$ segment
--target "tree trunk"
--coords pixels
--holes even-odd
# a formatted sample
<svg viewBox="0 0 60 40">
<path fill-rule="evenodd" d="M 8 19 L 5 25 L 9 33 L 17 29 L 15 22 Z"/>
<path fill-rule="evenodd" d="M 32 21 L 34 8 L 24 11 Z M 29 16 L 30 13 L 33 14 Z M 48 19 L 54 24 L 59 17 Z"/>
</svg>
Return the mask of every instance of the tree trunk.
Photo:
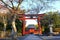
<svg viewBox="0 0 60 40">
<path fill-rule="evenodd" d="M 17 30 L 15 23 L 16 17 L 16 16 L 15 14 L 12 22 L 12 37 L 16 36 Z"/>
<path fill-rule="evenodd" d="M 15 24 L 15 20 L 13 20 L 12 23 L 12 25 L 14 32 L 18 32 L 17 31 Z"/>
<path fill-rule="evenodd" d="M 4 26 L 3 31 L 1 37 L 5 37 L 6 35 L 6 27 L 7 25 L 6 20 L 3 16 L 3 22 Z"/>
</svg>

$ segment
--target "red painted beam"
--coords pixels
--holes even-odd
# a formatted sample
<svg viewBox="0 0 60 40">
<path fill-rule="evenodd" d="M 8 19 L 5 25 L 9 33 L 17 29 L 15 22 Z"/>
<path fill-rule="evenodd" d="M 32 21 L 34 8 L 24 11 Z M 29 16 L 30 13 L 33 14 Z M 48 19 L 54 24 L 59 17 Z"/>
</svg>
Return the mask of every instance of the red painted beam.
<svg viewBox="0 0 60 40">
<path fill-rule="evenodd" d="M 44 14 L 18 14 L 19 16 L 23 15 L 21 16 L 44 16 Z"/>
<path fill-rule="evenodd" d="M 24 18 L 27 19 L 38 19 L 36 18 Z M 24 20 L 23 18 L 19 18 L 17 19 Z M 44 18 L 39 18 L 42 19 Z"/>
</svg>

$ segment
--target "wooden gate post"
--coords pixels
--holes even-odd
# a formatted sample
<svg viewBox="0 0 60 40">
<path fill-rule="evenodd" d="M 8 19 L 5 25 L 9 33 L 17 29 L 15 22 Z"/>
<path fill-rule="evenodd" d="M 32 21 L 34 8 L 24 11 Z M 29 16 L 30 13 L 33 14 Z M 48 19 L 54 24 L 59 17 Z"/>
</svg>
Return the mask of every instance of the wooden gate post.
<svg viewBox="0 0 60 40">
<path fill-rule="evenodd" d="M 39 34 L 42 35 L 42 30 L 40 22 L 40 16 L 38 16 L 38 24 L 39 30 Z"/>
</svg>

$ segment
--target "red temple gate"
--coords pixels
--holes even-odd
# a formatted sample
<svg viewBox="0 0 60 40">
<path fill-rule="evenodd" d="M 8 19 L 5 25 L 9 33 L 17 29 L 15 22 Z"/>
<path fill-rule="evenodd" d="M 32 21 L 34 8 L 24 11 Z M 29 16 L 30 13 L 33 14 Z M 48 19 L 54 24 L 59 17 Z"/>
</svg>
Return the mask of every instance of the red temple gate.
<svg viewBox="0 0 60 40">
<path fill-rule="evenodd" d="M 42 28 L 41 28 L 40 20 L 41 20 L 41 18 L 44 16 L 44 14 L 19 14 L 19 20 L 22 20 L 23 21 L 22 33 L 24 35 L 26 34 L 26 31 L 25 31 L 25 25 L 26 25 L 26 23 L 25 20 L 27 20 L 27 19 L 37 19 L 38 21 L 37 22 L 38 22 L 38 28 L 39 30 L 36 32 L 35 30 L 34 32 L 36 32 L 37 34 L 42 34 Z M 28 18 L 26 18 L 27 16 Z M 35 17 L 35 18 L 34 17 Z M 38 33 L 37 32 L 38 32 Z"/>
</svg>

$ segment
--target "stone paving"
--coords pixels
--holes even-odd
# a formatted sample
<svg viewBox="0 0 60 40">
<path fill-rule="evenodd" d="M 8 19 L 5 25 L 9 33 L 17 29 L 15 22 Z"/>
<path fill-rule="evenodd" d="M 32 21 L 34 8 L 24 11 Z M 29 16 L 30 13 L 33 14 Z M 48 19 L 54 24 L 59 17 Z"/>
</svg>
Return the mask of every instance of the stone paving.
<svg viewBox="0 0 60 40">
<path fill-rule="evenodd" d="M 39 36 L 32 34 L 28 35 L 22 37 L 18 37 L 17 40 L 60 40 L 60 36 Z"/>
<path fill-rule="evenodd" d="M 40 37 L 44 40 L 60 40 L 60 36 L 42 36 Z"/>
<path fill-rule="evenodd" d="M 42 40 L 40 37 L 32 34 L 31 34 L 27 36 L 24 36 L 17 39 L 19 40 Z"/>
<path fill-rule="evenodd" d="M 39 35 L 29 34 L 30 35 L 20 36 L 22 37 L 17 37 L 16 40 L 60 40 L 60 36 L 43 36 Z M 0 39 L 1 40 L 14 40 L 16 39 L 11 39 L 5 38 L 7 39 Z"/>
</svg>

